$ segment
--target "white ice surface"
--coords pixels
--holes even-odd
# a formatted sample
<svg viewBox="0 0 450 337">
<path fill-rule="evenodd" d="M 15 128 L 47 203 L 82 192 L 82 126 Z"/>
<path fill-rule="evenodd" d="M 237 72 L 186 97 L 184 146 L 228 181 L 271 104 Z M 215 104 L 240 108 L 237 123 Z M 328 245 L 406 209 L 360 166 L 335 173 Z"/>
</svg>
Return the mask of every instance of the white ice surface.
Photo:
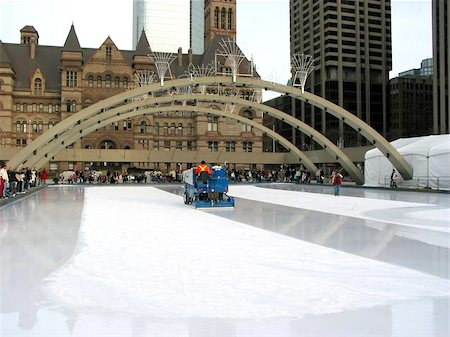
<svg viewBox="0 0 450 337">
<path fill-rule="evenodd" d="M 448 296 L 450 287 L 449 281 L 411 270 L 356 256 L 259 229 L 213 215 L 184 205 L 181 197 L 150 187 L 135 188 L 93 187 L 85 190 L 85 202 L 78 246 L 71 260 L 47 279 L 44 290 L 56 304 L 69 307 L 77 311 L 127 313 L 167 318 L 243 318 L 256 319 L 302 317 L 308 314 L 320 314 L 392 304 L 437 296 Z M 243 186 L 239 193 L 246 192 Z M 252 194 L 253 187 L 247 187 Z"/>
<path fill-rule="evenodd" d="M 291 207 L 347 216 L 377 221 L 386 214 L 391 215 L 394 210 L 403 216 L 394 218 L 382 219 L 394 224 L 422 228 L 432 231 L 436 231 L 450 233 L 450 208 L 433 208 L 434 205 L 419 203 L 376 199 L 344 196 L 338 196 L 296 191 L 289 191 L 256 187 L 257 186 L 242 186 L 234 185 L 230 187 L 230 195 L 241 198 Z M 334 191 L 330 186 L 330 192 Z"/>
</svg>

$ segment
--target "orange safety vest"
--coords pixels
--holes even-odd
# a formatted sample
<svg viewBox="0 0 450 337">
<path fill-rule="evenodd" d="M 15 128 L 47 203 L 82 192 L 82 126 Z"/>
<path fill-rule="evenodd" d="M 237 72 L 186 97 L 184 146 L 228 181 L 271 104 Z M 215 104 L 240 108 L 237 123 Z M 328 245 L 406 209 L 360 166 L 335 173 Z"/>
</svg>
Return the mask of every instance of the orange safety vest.
<svg viewBox="0 0 450 337">
<path fill-rule="evenodd" d="M 208 165 L 204 164 L 200 164 L 197 168 L 196 170 L 196 174 L 198 175 L 202 172 L 205 171 L 209 174 L 212 174 L 212 172 Z"/>
</svg>

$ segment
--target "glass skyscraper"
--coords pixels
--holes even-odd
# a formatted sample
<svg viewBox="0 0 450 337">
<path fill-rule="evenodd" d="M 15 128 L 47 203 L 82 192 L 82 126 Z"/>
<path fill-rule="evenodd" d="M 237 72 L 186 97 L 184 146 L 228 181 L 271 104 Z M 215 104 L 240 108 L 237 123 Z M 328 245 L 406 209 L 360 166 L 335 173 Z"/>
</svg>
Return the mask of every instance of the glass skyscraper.
<svg viewBox="0 0 450 337">
<path fill-rule="evenodd" d="M 152 51 L 176 52 L 180 46 L 185 53 L 191 46 L 194 54 L 203 54 L 204 28 L 204 0 L 133 0 L 133 45 L 135 48 L 144 29 Z"/>
</svg>

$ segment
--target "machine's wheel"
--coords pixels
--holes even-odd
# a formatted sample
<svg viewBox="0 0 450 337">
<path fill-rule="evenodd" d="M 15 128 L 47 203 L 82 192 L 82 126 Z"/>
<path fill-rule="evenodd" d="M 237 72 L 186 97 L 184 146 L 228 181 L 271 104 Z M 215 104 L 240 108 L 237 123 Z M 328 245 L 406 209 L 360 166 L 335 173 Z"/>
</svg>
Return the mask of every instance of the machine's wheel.
<svg viewBox="0 0 450 337">
<path fill-rule="evenodd" d="M 190 199 L 187 194 L 187 192 L 184 192 L 183 197 L 183 199 L 185 204 L 189 204 L 190 203 Z"/>
</svg>

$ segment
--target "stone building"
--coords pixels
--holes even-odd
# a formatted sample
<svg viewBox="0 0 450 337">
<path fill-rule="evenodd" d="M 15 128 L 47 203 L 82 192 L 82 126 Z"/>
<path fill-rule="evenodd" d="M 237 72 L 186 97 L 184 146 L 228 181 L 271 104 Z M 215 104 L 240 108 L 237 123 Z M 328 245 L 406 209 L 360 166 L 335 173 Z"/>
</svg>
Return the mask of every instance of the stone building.
<svg viewBox="0 0 450 337">
<path fill-rule="evenodd" d="M 97 102 L 143 84 L 138 79 L 144 74 L 153 82 L 158 82 L 157 70 L 146 35 L 143 30 L 135 50 L 120 50 L 109 36 L 99 48 L 82 48 L 73 25 L 63 46 L 43 46 L 39 44 L 39 34 L 33 26 L 25 26 L 21 31 L 20 44 L 0 42 L 0 135 L 2 148 L 22 148 L 62 120 Z M 248 126 L 222 117 L 192 113 L 187 106 L 177 112 L 140 116 L 114 123 L 86 136 L 66 147 L 76 149 L 123 149 L 151 151 L 192 151 L 192 162 L 181 163 L 173 162 L 148 162 L 148 155 L 143 155 L 142 161 L 129 163 L 97 163 L 80 160 L 72 162 L 48 162 L 47 168 L 54 171 L 103 167 L 120 170 L 129 167 L 138 167 L 166 171 L 178 168 L 184 169 L 194 164 L 196 151 L 224 152 L 229 153 L 262 152 L 262 133 Z M 180 48 L 177 54 L 170 54 L 173 61 L 167 74 L 172 79 L 185 77 L 189 68 L 212 66 L 216 75 L 230 74 L 226 58 L 218 61 L 224 41 L 231 42 L 236 33 L 235 29 L 228 30 L 226 25 L 217 27 L 213 19 L 214 34 L 208 35 L 204 55 L 194 55 L 190 49 L 186 54 Z M 240 97 L 261 102 L 261 90 L 247 87 L 234 89 Z M 262 113 L 239 105 L 233 112 L 262 123 Z M 238 69 L 240 73 L 250 72 L 255 76 L 253 65 L 245 58 Z M 224 94 L 228 89 L 215 86 L 206 88 L 206 93 Z M 197 102 L 201 106 L 207 106 L 216 109 L 226 109 L 226 105 Z M 216 12 L 220 3 L 216 1 L 207 1 L 213 7 L 206 12 Z"/>
</svg>

